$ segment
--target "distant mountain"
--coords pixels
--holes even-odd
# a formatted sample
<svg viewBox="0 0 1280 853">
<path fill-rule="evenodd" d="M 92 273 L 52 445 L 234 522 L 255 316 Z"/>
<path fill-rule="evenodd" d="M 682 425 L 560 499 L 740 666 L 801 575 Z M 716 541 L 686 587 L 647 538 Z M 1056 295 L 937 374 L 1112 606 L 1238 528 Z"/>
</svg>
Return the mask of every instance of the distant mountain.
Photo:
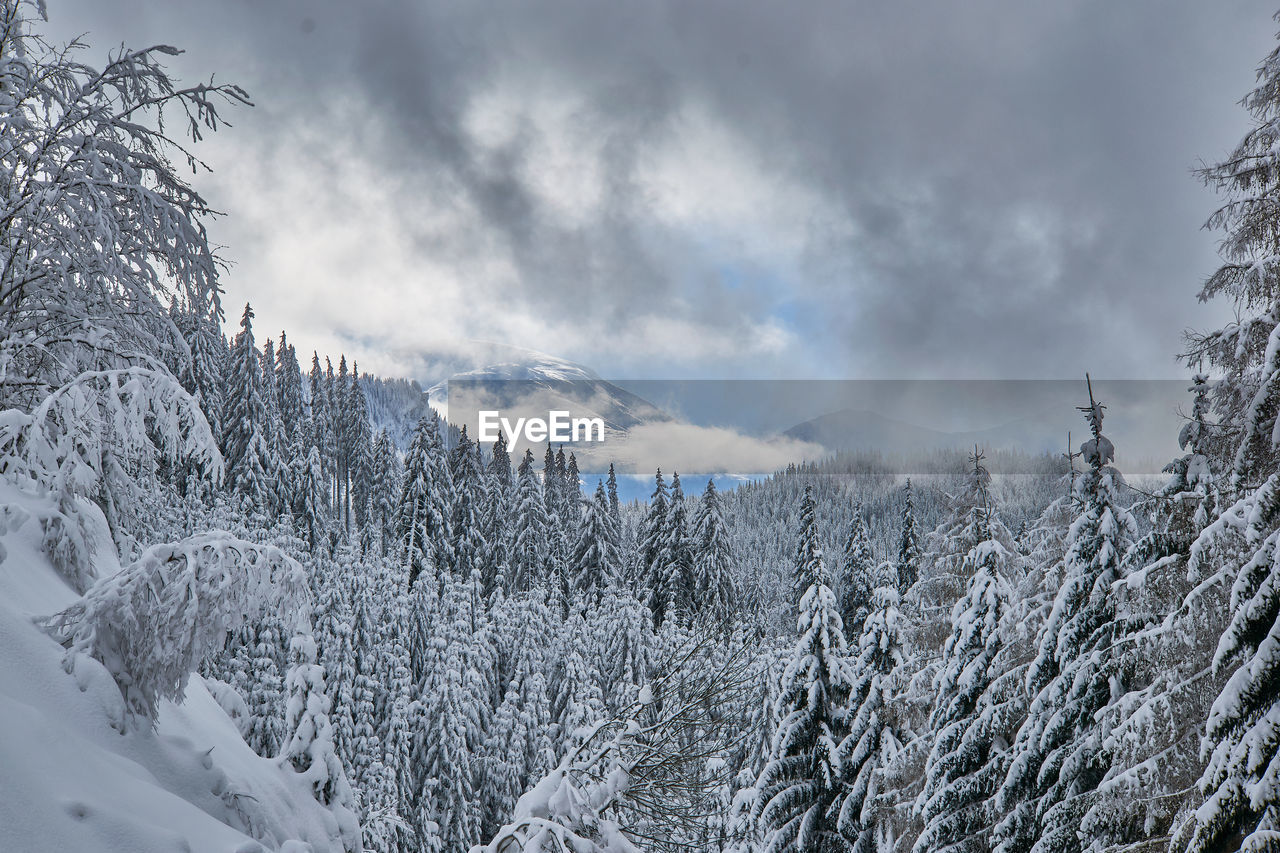
<svg viewBox="0 0 1280 853">
<path fill-rule="evenodd" d="M 1053 418 L 1025 418 L 987 429 L 955 432 L 940 431 L 893 419 L 868 410 L 848 409 L 826 414 L 792 427 L 783 434 L 788 437 L 817 444 L 834 452 L 874 450 L 891 454 L 905 454 L 934 450 L 970 449 L 976 444 L 985 450 L 1000 449 L 1016 449 L 1032 454 L 1060 449 L 1063 427 L 1060 420 Z"/>
<path fill-rule="evenodd" d="M 844 410 L 820 416 L 792 427 L 783 433 L 786 437 L 818 444 L 832 451 L 849 450 L 877 450 L 887 453 L 899 453 L 925 449 L 953 447 L 954 441 L 950 434 L 895 420 L 867 410 Z"/>
<path fill-rule="evenodd" d="M 432 407 L 448 416 L 450 412 L 450 387 L 454 396 L 451 422 L 460 423 L 471 418 L 477 408 L 544 415 L 552 409 L 570 410 L 575 417 L 601 417 L 610 432 L 625 432 L 643 423 L 667 422 L 673 419 L 650 402 L 604 379 L 587 367 L 546 354 L 512 348 L 515 358 L 458 373 L 430 387 L 426 393 Z"/>
</svg>

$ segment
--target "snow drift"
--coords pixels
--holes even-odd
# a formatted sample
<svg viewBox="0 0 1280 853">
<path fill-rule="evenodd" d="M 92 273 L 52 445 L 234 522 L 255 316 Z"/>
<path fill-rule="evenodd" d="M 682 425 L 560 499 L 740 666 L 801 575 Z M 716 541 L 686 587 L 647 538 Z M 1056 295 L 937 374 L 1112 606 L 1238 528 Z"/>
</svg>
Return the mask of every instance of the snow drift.
<svg viewBox="0 0 1280 853">
<path fill-rule="evenodd" d="M 38 518 L 50 511 L 43 500 L 0 481 L 0 848 L 9 853 L 77 851 L 249 853 L 270 850 L 340 852 L 354 827 L 314 800 L 308 780 L 275 760 L 259 757 L 247 746 L 224 704 L 235 711 L 235 697 L 222 685 L 191 675 L 180 699 L 159 700 L 154 727 L 124 724 L 129 712 L 117 682 L 99 661 L 78 653 L 68 674 L 66 650 L 36 623 L 81 601 L 41 551 Z M 95 568 L 101 579 L 112 578 L 120 569 L 100 562 Z"/>
</svg>

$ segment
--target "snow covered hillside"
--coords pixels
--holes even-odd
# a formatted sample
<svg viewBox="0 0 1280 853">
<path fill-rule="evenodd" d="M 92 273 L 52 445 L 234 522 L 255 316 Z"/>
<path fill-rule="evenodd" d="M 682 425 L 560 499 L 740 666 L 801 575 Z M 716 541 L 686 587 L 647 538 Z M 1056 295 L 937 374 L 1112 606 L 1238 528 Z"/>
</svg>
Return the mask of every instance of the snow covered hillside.
<svg viewBox="0 0 1280 853">
<path fill-rule="evenodd" d="M 125 724 L 122 694 L 106 668 L 92 659 L 78 658 L 72 675 L 64 667 L 65 650 L 32 620 L 59 612 L 79 599 L 41 551 L 39 518 L 47 508 L 43 502 L 0 481 L 0 589 L 0 835 L 0 848 L 9 853 L 76 851 L 249 853 L 268 850 L 326 852 L 343 850 L 336 817 L 314 799 L 307 779 L 272 759 L 259 757 L 245 744 L 236 723 L 215 697 L 222 696 L 233 713 L 244 706 L 224 685 L 192 675 L 182 702 L 162 701 L 155 729 Z M 98 572 L 107 576 L 120 568 L 99 563 Z"/>
</svg>

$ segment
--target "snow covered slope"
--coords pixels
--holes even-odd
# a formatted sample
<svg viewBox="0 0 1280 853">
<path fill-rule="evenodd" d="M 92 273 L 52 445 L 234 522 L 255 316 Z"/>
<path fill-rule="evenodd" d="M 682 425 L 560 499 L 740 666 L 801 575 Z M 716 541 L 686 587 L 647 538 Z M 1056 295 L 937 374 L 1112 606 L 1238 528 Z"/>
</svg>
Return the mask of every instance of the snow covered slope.
<svg viewBox="0 0 1280 853">
<path fill-rule="evenodd" d="M 340 852 L 335 816 L 315 802 L 306 783 L 297 774 L 255 754 L 243 741 L 236 726 L 199 676 L 192 676 L 182 703 L 164 702 L 155 731 L 119 731 L 123 710 L 120 692 L 103 666 L 82 658 L 72 676 L 63 669 L 64 650 L 33 623 L 33 618 L 54 613 L 77 599 L 40 551 L 40 501 L 0 481 L 0 852 L 25 853 L 118 851 L 122 853 L 249 853 L 266 850 Z"/>
</svg>

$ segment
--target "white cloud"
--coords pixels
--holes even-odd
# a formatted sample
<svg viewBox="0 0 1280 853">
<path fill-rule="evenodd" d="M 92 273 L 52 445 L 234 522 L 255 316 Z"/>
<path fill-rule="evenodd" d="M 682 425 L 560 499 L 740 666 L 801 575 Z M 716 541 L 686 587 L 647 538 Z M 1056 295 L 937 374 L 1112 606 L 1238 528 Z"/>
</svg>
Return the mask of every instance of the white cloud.
<svg viewBox="0 0 1280 853">
<path fill-rule="evenodd" d="M 643 424 L 632 429 L 623 439 L 612 439 L 594 448 L 589 445 L 575 445 L 575 452 L 586 460 L 581 466 L 586 470 L 596 470 L 592 464 L 600 464 L 599 471 L 612 460 L 621 472 L 641 474 L 650 473 L 657 468 L 689 474 L 727 473 L 732 474 L 755 474 L 775 471 L 800 460 L 817 460 L 829 454 L 819 445 L 783 437 L 765 439 L 749 436 L 729 428 L 704 426 L 676 422 Z"/>
<path fill-rule="evenodd" d="M 773 317 L 750 317 L 756 308 L 730 300 L 710 305 L 690 294 L 649 303 L 609 281 L 586 283 L 587 299 L 570 300 L 528 282 L 517 257 L 468 198 L 429 176 L 405 175 L 401 181 L 369 156 L 379 135 L 377 121 L 355 102 L 336 102 L 331 115 L 292 125 L 280 137 L 258 138 L 256 146 L 222 135 L 213 143 L 213 197 L 231 216 L 215 224 L 215 237 L 228 244 L 233 267 L 224 278 L 227 314 L 234 319 L 246 300 L 254 303 L 259 337 L 274 336 L 283 327 L 306 352 L 347 353 L 365 369 L 387 374 L 421 369 L 420 353 L 464 347 L 463 340 L 478 338 L 543 349 L 591 361 L 606 351 L 609 368 L 644 376 L 654 360 L 728 364 L 783 353 L 798 343 L 792 331 Z M 752 261 L 765 265 L 777 253 L 794 253 L 803 240 L 798 228 L 787 229 L 783 221 L 809 204 L 799 194 L 780 207 L 778 182 L 764 174 L 723 129 L 697 118 L 641 174 L 653 204 L 652 217 L 678 230 L 773 235 L 750 241 Z M 493 157 L 525 126 L 534 129 L 520 166 L 527 183 L 569 231 L 599 216 L 605 194 L 601 144 L 576 123 L 574 103 L 549 96 L 511 97 L 514 90 L 498 89 L 474 101 L 465 129 Z M 350 133 L 334 134 L 333 127 L 362 128 L 363 148 Z M 698 161 L 718 161 L 714 173 L 699 175 Z"/>
</svg>

